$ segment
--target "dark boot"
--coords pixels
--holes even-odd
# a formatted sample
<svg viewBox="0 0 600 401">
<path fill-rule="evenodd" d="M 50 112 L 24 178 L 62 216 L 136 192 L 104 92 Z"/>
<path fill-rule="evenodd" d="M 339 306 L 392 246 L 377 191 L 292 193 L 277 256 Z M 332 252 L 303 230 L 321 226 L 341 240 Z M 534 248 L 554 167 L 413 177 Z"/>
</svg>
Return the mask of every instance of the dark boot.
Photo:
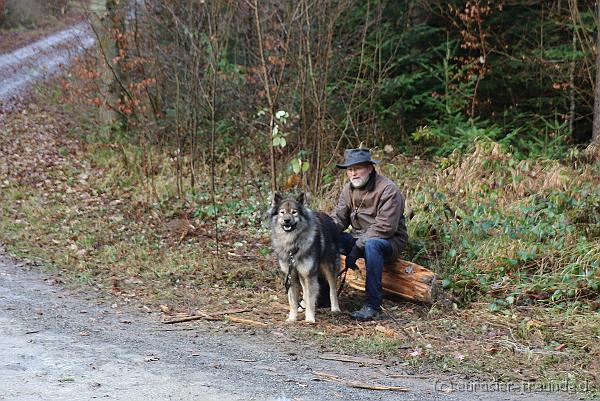
<svg viewBox="0 0 600 401">
<path fill-rule="evenodd" d="M 361 321 L 368 321 L 373 320 L 378 316 L 379 312 L 379 308 L 375 308 L 369 305 L 366 304 L 361 307 L 361 309 L 354 312 L 350 315 L 355 319 Z"/>
</svg>

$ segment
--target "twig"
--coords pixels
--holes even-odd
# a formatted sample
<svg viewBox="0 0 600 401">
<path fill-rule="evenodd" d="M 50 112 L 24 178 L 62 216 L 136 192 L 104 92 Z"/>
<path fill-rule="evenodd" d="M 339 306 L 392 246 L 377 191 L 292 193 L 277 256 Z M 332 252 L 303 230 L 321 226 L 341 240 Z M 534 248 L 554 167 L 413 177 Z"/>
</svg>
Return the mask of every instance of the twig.
<svg viewBox="0 0 600 401">
<path fill-rule="evenodd" d="M 199 315 L 189 316 L 182 318 L 165 321 L 161 322 L 164 324 L 173 324 L 198 320 L 203 319 L 212 318 L 210 317 L 212 316 L 203 314 L 204 315 Z"/>
<path fill-rule="evenodd" d="M 235 308 L 237 309 L 232 309 L 219 312 L 211 313 L 210 316 L 213 317 L 227 315 L 231 314 L 242 313 L 252 311 L 252 308 Z"/>
<path fill-rule="evenodd" d="M 336 382 L 348 386 L 348 387 L 364 389 L 384 391 L 396 391 L 407 392 L 410 390 L 406 387 L 394 386 L 389 386 L 376 383 L 374 384 L 345 379 L 325 372 L 313 371 L 313 372 L 317 377 L 317 379 L 328 381 Z"/>
<path fill-rule="evenodd" d="M 159 329 L 155 331 L 159 331 L 162 332 L 179 331 L 187 331 L 194 330 L 194 328 L 192 327 L 177 327 L 179 328 L 165 329 Z"/>
<path fill-rule="evenodd" d="M 237 323 L 244 324 L 261 327 L 265 327 L 269 326 L 265 323 L 256 321 L 253 320 L 240 318 L 232 316 L 228 316 L 227 319 L 232 322 Z"/>
<path fill-rule="evenodd" d="M 221 320 L 217 317 L 220 316 L 231 314 L 247 312 L 253 310 L 248 308 L 237 308 L 239 309 L 225 310 L 227 311 L 216 312 L 211 314 L 207 314 L 202 312 L 198 312 L 197 311 L 198 315 L 187 316 L 179 319 L 168 320 L 161 322 L 164 324 L 173 324 L 204 319 L 207 320 Z"/>
<path fill-rule="evenodd" d="M 387 374 L 387 377 L 392 378 L 398 378 L 417 379 L 431 379 L 432 377 L 433 376 L 421 375 L 399 374 Z"/>
<path fill-rule="evenodd" d="M 333 354 L 328 353 L 320 356 L 320 359 L 354 363 L 363 364 L 374 364 L 381 365 L 385 363 L 381 360 L 370 358 L 356 357 L 347 355 Z"/>
</svg>

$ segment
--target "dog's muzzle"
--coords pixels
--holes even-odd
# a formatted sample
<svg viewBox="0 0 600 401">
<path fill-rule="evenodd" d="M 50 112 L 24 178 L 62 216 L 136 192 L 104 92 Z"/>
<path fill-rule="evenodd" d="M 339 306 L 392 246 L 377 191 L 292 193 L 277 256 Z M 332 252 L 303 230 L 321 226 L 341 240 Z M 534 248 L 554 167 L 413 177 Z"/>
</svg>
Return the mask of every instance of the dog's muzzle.
<svg viewBox="0 0 600 401">
<path fill-rule="evenodd" d="M 282 227 L 284 231 L 289 232 L 296 228 L 296 223 L 284 223 L 280 226 Z"/>
</svg>

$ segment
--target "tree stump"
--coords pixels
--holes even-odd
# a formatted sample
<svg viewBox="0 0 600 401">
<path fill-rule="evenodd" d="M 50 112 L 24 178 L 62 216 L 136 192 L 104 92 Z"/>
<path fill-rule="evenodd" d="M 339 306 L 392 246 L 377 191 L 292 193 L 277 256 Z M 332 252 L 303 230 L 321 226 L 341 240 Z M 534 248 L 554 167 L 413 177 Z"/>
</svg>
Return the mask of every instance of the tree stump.
<svg viewBox="0 0 600 401">
<path fill-rule="evenodd" d="M 440 292 L 440 285 L 437 279 L 437 275 L 433 272 L 424 267 L 414 263 L 402 260 L 398 260 L 393 263 L 385 265 L 382 277 L 383 296 L 389 299 L 395 300 L 400 299 L 409 300 L 431 304 L 436 301 Z M 358 269 L 354 270 L 348 270 L 346 277 L 346 282 L 350 287 L 361 291 L 365 291 L 365 283 L 366 271 L 364 259 L 360 258 L 357 262 Z M 345 266 L 345 256 L 341 255 L 342 270 Z"/>
</svg>

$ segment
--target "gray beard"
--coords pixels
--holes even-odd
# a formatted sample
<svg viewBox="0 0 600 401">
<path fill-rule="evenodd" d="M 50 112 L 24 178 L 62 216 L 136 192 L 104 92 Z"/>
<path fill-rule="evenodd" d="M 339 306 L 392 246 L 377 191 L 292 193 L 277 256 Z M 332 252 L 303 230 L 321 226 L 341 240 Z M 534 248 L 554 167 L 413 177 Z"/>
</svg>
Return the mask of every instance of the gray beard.
<svg viewBox="0 0 600 401">
<path fill-rule="evenodd" d="M 357 189 L 361 189 L 365 187 L 369 180 L 370 176 L 370 175 L 367 176 L 361 179 L 351 180 L 350 179 L 352 188 Z"/>
</svg>

